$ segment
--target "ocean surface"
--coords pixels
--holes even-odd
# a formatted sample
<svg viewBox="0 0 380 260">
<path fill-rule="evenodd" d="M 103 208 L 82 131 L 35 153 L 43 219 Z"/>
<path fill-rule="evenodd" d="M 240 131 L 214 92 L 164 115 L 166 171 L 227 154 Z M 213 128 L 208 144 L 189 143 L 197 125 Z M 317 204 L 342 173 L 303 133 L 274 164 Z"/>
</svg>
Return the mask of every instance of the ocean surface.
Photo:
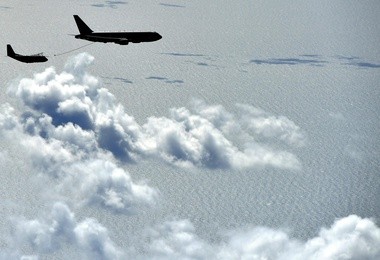
<svg viewBox="0 0 380 260">
<path fill-rule="evenodd" d="M 171 118 L 171 108 L 181 108 L 196 111 L 200 101 L 207 107 L 221 106 L 225 114 L 244 119 L 247 114 L 241 107 L 247 106 L 260 112 L 265 119 L 284 123 L 251 135 L 256 144 L 274 151 L 285 151 L 293 155 L 299 163 L 298 167 L 278 167 L 268 164 L 255 164 L 251 167 L 205 167 L 196 163 L 194 167 L 182 167 L 156 157 L 140 158 L 135 163 L 115 162 L 138 183 L 143 181 L 160 193 L 156 204 L 132 214 L 120 214 L 95 206 L 78 206 L 71 195 L 51 192 L 61 183 L 57 179 L 46 177 L 26 154 L 16 138 L 0 138 L 3 185 L 0 189 L 2 218 L 0 229 L 2 234 L 10 233 L 9 220 L 17 218 L 38 219 L 48 212 L 54 201 L 66 201 L 78 219 L 93 218 L 107 228 L 110 238 L 121 248 L 134 248 L 138 251 L 143 249 L 145 230 L 165 222 L 186 219 L 194 225 L 196 235 L 209 243 L 218 243 L 228 232 L 263 226 L 277 230 L 284 230 L 290 237 L 304 241 L 317 236 L 322 227 L 329 228 L 336 220 L 352 215 L 371 219 L 378 224 L 380 219 L 380 138 L 380 77 L 379 20 L 380 4 L 376 1 L 268 1 L 174 1 L 162 3 L 151 1 L 88 1 L 77 3 L 70 1 L 2 1 L 0 8 L 3 54 L 7 43 L 11 43 L 16 51 L 25 54 L 44 51 L 50 58 L 45 64 L 22 64 L 5 57 L 1 59 L 1 104 L 10 103 L 18 116 L 31 109 L 23 104 L 22 98 L 11 93 L 19 81 L 52 66 L 59 74 L 64 68 L 64 63 L 84 51 L 95 58 L 86 71 L 99 80 L 98 86 L 106 89 L 115 96 L 114 102 L 123 106 L 125 113 L 132 116 L 141 127 L 153 118 Z M 94 30 L 143 30 L 159 32 L 163 37 L 159 42 L 126 45 L 97 43 L 65 55 L 53 56 L 88 43 L 67 35 L 78 33 L 72 14 L 78 14 Z M 227 135 L 229 141 L 241 150 L 246 146 L 245 139 L 239 133 Z M 9 235 L 2 235 L 0 246 L 9 247 Z M 58 250 L 57 255 L 66 254 Z"/>
</svg>

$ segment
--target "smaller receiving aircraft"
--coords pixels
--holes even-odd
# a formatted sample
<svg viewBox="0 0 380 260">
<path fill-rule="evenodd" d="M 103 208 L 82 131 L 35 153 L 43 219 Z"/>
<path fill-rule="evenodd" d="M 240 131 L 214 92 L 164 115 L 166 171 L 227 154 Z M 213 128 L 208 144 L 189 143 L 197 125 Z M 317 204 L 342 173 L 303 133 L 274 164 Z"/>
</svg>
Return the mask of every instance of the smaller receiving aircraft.
<svg viewBox="0 0 380 260">
<path fill-rule="evenodd" d="M 15 53 L 10 44 L 8 44 L 7 47 L 7 56 L 8 56 L 21 62 L 28 63 L 44 62 L 48 61 L 47 57 L 42 54 L 42 53 L 31 55 L 23 55 Z"/>
<path fill-rule="evenodd" d="M 83 21 L 78 15 L 74 15 L 74 18 L 79 30 L 80 34 L 75 36 L 75 38 L 80 39 L 86 40 L 94 42 L 113 42 L 122 45 L 126 45 L 131 42 L 134 43 L 147 42 L 151 42 L 159 40 L 163 37 L 156 32 L 93 32 Z"/>
</svg>

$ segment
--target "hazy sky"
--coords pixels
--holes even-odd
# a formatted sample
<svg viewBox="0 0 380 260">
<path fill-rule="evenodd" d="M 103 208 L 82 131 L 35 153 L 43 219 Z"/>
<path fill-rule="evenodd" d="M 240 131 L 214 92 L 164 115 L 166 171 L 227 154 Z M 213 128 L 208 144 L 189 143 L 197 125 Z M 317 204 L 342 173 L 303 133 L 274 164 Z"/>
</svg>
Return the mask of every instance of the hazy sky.
<svg viewBox="0 0 380 260">
<path fill-rule="evenodd" d="M 375 1 L 179 1 L 42 1 L 0 1 L 1 30 L 0 45 L 4 47 L 1 61 L 0 151 L 1 181 L 0 259 L 153 259 L 380 259 L 380 180 L 379 176 L 380 132 L 380 94 L 379 3 Z M 164 37 L 158 42 L 122 45 L 98 43 L 61 55 L 89 43 L 69 35 L 78 33 L 73 17 L 76 13 L 94 30 L 156 31 Z M 45 53 L 49 59 L 47 63 L 25 64 L 6 57 L 6 44 L 12 44 L 15 51 L 22 54 Z"/>
</svg>

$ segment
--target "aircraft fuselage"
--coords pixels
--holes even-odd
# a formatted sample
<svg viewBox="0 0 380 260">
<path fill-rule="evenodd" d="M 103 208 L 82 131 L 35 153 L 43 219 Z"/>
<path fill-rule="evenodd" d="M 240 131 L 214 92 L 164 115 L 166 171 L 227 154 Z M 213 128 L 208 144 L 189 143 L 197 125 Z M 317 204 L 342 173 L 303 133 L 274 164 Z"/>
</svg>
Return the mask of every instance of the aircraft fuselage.
<svg viewBox="0 0 380 260">
<path fill-rule="evenodd" d="M 33 63 L 44 62 L 48 61 L 47 57 L 42 55 L 43 54 L 33 55 L 22 55 L 17 53 L 16 54 L 9 43 L 7 46 L 7 56 L 11 57 L 12 58 L 21 62 L 28 63 Z"/>
<path fill-rule="evenodd" d="M 15 59 L 21 62 L 27 63 L 31 63 L 46 62 L 48 59 L 44 56 L 30 56 L 18 55 L 14 55 L 16 56 L 11 56 L 11 58 Z"/>
<path fill-rule="evenodd" d="M 131 42 L 134 43 L 147 42 L 151 42 L 156 41 L 161 39 L 163 37 L 159 33 L 155 32 L 95 32 L 88 27 L 85 23 L 78 15 L 74 15 L 74 18 L 80 33 L 81 34 L 75 35 L 75 38 L 80 39 L 86 40 L 94 42 L 105 42 L 103 43 L 112 42 L 122 45 L 126 45 Z"/>
<path fill-rule="evenodd" d="M 86 40 L 94 42 L 102 42 L 106 43 L 109 42 L 113 42 L 117 44 L 126 45 L 130 42 L 133 43 L 147 42 L 151 42 L 156 41 L 162 38 L 161 35 L 156 32 L 93 32 L 89 34 L 80 34 L 75 36 L 75 38 L 80 39 Z"/>
</svg>

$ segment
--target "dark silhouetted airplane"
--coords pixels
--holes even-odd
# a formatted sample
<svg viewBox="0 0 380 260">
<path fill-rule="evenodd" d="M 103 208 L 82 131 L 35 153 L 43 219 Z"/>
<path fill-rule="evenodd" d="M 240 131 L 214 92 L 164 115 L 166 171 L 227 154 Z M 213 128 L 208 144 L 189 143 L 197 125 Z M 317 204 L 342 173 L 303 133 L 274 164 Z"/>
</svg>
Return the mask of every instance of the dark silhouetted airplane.
<svg viewBox="0 0 380 260">
<path fill-rule="evenodd" d="M 78 27 L 80 34 L 75 36 L 75 38 L 80 39 L 86 40 L 94 42 L 102 42 L 104 43 L 109 42 L 113 42 L 122 45 L 126 45 L 131 42 L 134 43 L 147 42 L 151 42 L 159 40 L 163 37 L 156 32 L 93 32 L 83 21 L 78 15 L 74 15 L 74 18 Z"/>
<path fill-rule="evenodd" d="M 42 54 L 42 53 L 31 55 L 23 55 L 15 53 L 12 48 L 10 44 L 8 44 L 7 47 L 7 56 L 8 56 L 21 62 L 28 63 L 44 62 L 48 61 L 47 57 L 43 55 Z"/>
</svg>

